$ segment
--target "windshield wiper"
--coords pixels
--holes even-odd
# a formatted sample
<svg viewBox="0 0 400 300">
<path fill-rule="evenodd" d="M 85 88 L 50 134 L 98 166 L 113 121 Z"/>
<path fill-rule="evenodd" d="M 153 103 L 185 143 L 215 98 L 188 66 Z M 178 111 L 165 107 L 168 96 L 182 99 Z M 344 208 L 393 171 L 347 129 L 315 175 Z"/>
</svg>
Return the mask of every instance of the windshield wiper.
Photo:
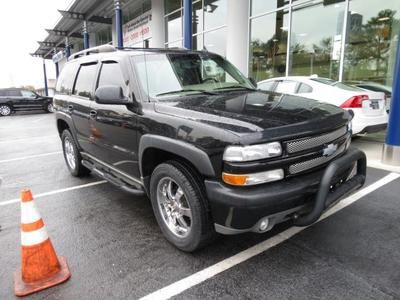
<svg viewBox="0 0 400 300">
<path fill-rule="evenodd" d="M 161 96 L 166 95 L 179 93 L 184 92 L 196 92 L 209 95 L 217 95 L 214 93 L 206 90 L 190 89 L 182 89 L 180 90 L 170 91 L 158 94 L 155 96 Z"/>
<path fill-rule="evenodd" d="M 247 90 L 256 91 L 257 89 L 247 87 L 238 85 L 231 85 L 233 86 L 228 86 L 216 88 L 214 90 L 230 89 L 243 89 Z"/>
</svg>

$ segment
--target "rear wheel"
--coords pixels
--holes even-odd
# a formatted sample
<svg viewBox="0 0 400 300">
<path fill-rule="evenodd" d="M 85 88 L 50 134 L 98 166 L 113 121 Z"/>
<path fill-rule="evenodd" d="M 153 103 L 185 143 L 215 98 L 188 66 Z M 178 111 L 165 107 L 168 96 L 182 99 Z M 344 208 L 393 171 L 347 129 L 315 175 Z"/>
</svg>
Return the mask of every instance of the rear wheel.
<svg viewBox="0 0 400 300">
<path fill-rule="evenodd" d="M 63 151 L 65 160 L 68 168 L 71 174 L 76 177 L 81 177 L 89 174 L 91 171 L 81 164 L 82 158 L 77 147 L 73 138 L 69 130 L 64 130 L 61 137 L 62 141 Z"/>
<path fill-rule="evenodd" d="M 8 116 L 10 115 L 12 111 L 10 106 L 6 104 L 1 104 L 0 107 L 0 115 L 3 116 Z"/>
<path fill-rule="evenodd" d="M 206 245 L 215 235 L 208 209 L 206 200 L 200 182 L 194 177 L 186 166 L 174 161 L 169 161 L 156 167 L 152 174 L 150 182 L 150 196 L 154 213 L 158 223 L 166 239 L 178 248 L 187 252 L 192 252 Z"/>
</svg>

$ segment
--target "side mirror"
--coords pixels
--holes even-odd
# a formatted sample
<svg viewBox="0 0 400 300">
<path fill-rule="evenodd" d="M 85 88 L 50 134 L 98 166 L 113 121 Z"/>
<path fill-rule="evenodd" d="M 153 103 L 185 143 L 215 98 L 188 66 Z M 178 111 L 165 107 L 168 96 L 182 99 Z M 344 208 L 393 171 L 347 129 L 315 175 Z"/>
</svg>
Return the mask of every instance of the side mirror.
<svg viewBox="0 0 400 300">
<path fill-rule="evenodd" d="M 250 77 L 248 78 L 249 80 L 254 86 L 255 87 L 257 88 L 257 83 L 254 78 Z"/>
<path fill-rule="evenodd" d="M 121 87 L 116 85 L 106 85 L 98 88 L 97 89 L 95 93 L 95 101 L 100 104 L 119 104 L 123 105 L 129 103 L 129 99 L 123 95 L 123 91 Z"/>
</svg>

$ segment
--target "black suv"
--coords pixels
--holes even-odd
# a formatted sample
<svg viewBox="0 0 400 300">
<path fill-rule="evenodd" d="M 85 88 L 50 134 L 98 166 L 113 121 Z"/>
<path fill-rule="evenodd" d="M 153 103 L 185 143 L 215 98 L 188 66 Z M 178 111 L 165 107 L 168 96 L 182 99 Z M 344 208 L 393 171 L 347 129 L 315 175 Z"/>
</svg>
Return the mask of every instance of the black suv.
<svg viewBox="0 0 400 300">
<path fill-rule="evenodd" d="M 101 46 L 75 53 L 65 66 L 58 80 L 54 100 L 58 130 L 61 138 L 66 163 L 73 176 L 83 176 L 91 172 L 135 195 L 144 194 L 150 198 L 157 221 L 166 238 L 182 251 L 193 251 L 206 244 L 216 233 L 231 234 L 268 231 L 276 224 L 289 219 L 300 227 L 316 222 L 324 210 L 333 205 L 341 198 L 365 184 L 366 160 L 364 153 L 350 147 L 351 135 L 351 114 L 338 107 L 298 97 L 258 90 L 231 64 L 220 56 L 208 52 L 171 49 L 116 49 L 111 46 Z"/>
<path fill-rule="evenodd" d="M 41 96 L 31 91 L 26 89 L 16 88 L 8 88 L 6 89 L 0 89 L 0 116 L 7 116 L 16 111 L 22 111 L 43 110 L 47 112 L 53 112 L 53 101 L 51 97 Z"/>
</svg>

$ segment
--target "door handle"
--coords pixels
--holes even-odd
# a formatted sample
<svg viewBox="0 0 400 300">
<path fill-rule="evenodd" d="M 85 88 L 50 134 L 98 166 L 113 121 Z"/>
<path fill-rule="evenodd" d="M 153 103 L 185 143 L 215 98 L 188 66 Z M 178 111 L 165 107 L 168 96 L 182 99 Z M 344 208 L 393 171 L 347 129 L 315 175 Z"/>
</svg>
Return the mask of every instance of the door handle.
<svg viewBox="0 0 400 300">
<path fill-rule="evenodd" d="M 97 115 L 97 112 L 95 110 L 91 110 L 90 113 L 90 117 L 91 119 L 95 119 Z"/>
<path fill-rule="evenodd" d="M 73 110 L 73 105 L 68 105 L 68 110 L 71 111 Z"/>
</svg>

